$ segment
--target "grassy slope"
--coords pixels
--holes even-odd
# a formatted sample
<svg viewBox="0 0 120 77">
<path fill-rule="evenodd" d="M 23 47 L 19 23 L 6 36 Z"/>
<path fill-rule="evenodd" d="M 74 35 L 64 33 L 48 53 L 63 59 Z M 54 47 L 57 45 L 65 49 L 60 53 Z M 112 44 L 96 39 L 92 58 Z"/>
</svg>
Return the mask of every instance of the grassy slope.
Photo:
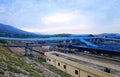
<svg viewBox="0 0 120 77">
<path fill-rule="evenodd" d="M 23 60 L 19 57 L 18 57 L 10 52 L 9 51 L 7 48 L 1 47 L 0 48 L 0 77 L 4 75 L 5 71 L 8 71 L 12 73 L 18 73 L 19 74 L 20 73 L 26 75 L 28 75 L 32 77 L 40 77 L 39 73 L 42 73 L 40 69 L 35 68 L 32 66 L 31 66 L 28 64 Z"/>
<path fill-rule="evenodd" d="M 44 66 L 46 68 L 55 73 L 60 75 L 62 77 L 72 77 L 72 76 L 62 71 L 51 65 L 47 63 L 46 62 L 44 59 L 40 59 L 42 60 L 37 61 Z"/>
<path fill-rule="evenodd" d="M 0 77 L 2 77 L 3 76 L 5 71 L 8 71 L 14 73 L 19 73 L 17 74 L 21 73 L 25 75 L 28 75 L 32 77 L 40 77 L 39 73 L 41 73 L 43 72 L 39 69 L 35 68 L 35 67 L 28 64 L 21 58 L 20 57 L 15 55 L 16 54 L 11 53 L 9 49 L 2 47 L 0 47 Z M 71 77 L 71 76 L 65 73 L 50 65 L 46 63 L 44 59 L 42 59 L 37 63 L 41 64 L 48 69 L 62 76 L 63 77 Z"/>
</svg>

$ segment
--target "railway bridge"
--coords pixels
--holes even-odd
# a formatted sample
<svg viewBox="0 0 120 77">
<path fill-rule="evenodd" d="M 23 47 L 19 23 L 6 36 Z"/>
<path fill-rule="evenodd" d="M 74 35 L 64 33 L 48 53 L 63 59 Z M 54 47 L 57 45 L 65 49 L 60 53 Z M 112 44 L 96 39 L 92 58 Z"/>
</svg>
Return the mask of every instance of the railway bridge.
<svg viewBox="0 0 120 77">
<path fill-rule="evenodd" d="M 28 49 L 31 53 L 29 54 L 34 55 L 33 52 L 33 47 L 37 47 L 45 45 L 48 45 L 54 47 L 54 49 L 60 46 L 63 48 L 64 53 L 67 53 L 68 52 L 67 48 L 74 48 L 82 50 L 94 51 L 98 51 L 99 54 L 99 52 L 102 53 L 108 53 L 113 54 L 115 53 L 120 55 L 120 40 L 118 39 L 105 38 L 95 37 L 58 37 L 54 38 L 56 37 L 48 38 L 14 38 L 0 37 L 0 40 L 7 40 L 18 42 L 15 46 L 9 45 L 5 46 L 8 47 L 8 46 L 11 47 L 24 47 L 25 49 L 25 55 L 27 55 L 28 51 Z M 23 41 L 24 45 L 19 45 L 22 44 L 18 41 Z M 28 43 L 25 42 L 28 41 Z"/>
</svg>

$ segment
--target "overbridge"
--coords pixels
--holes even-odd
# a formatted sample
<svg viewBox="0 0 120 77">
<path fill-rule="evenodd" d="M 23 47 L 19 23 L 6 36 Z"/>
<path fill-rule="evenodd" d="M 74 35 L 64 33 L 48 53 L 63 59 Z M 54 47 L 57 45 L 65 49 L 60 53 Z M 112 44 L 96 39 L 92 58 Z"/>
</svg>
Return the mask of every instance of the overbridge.
<svg viewBox="0 0 120 77">
<path fill-rule="evenodd" d="M 120 53 L 120 40 L 118 39 L 107 38 L 95 37 L 59 37 L 43 38 L 14 38 L 0 37 L 0 40 L 5 40 L 20 41 L 28 41 L 31 43 L 25 43 L 25 45 L 13 45 L 15 46 L 10 45 L 4 46 L 7 47 L 24 47 L 25 49 L 25 54 L 26 56 L 29 49 L 31 53 L 33 56 L 33 47 L 38 47 L 42 45 L 58 46 L 62 46 L 64 50 L 65 54 L 66 53 L 68 52 L 66 48 L 72 47 L 70 48 L 76 48 L 86 50 L 90 50 L 97 51 L 101 52 L 101 51 L 109 53 L 109 52 L 112 53 L 110 52 L 116 53 Z M 118 43 L 115 43 L 116 42 Z"/>
</svg>

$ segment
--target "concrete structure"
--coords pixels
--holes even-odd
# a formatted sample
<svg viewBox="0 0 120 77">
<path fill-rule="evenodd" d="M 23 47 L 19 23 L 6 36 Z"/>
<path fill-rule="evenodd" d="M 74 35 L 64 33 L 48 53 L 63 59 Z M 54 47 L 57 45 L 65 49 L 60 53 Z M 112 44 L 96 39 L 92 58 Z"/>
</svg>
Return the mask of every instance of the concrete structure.
<svg viewBox="0 0 120 77">
<path fill-rule="evenodd" d="M 49 51 L 50 50 L 50 46 L 41 46 L 42 51 Z"/>
<path fill-rule="evenodd" d="M 64 56 L 68 54 L 63 55 L 65 54 L 63 52 L 62 54 L 59 52 L 47 52 L 45 53 L 47 62 L 52 65 L 61 70 L 69 74 L 74 77 L 119 77 L 119 76 L 109 73 L 105 72 L 100 69 L 104 68 L 101 66 L 92 66 L 92 64 L 85 62 L 81 61 L 77 61 L 77 57 L 76 59 L 72 58 L 68 58 L 67 56 Z"/>
<path fill-rule="evenodd" d="M 97 51 L 99 52 L 97 53 L 102 53 L 103 55 L 103 53 L 107 54 L 105 53 L 114 54 L 115 52 L 115 55 L 119 53 L 120 55 L 120 44 L 118 44 L 118 42 L 120 43 L 120 39 L 107 38 L 97 37 L 85 36 L 87 37 L 59 37 L 43 38 L 12 38 L 4 37 L 0 37 L 0 40 L 6 40 L 15 41 L 14 43 L 17 41 L 18 44 L 22 43 L 23 45 L 23 42 L 27 41 L 43 45 L 48 45 L 56 47 L 54 46 L 57 45 L 55 46 L 60 45 L 62 45 L 64 49 L 65 54 L 66 53 L 68 52 L 67 49 L 67 48 L 71 46 L 72 47 L 77 49 L 86 50 L 96 51 L 97 50 L 104 51 L 102 52 Z M 107 45 L 106 43 L 107 41 Z M 54 48 L 52 48 L 54 49 L 56 48 Z"/>
</svg>

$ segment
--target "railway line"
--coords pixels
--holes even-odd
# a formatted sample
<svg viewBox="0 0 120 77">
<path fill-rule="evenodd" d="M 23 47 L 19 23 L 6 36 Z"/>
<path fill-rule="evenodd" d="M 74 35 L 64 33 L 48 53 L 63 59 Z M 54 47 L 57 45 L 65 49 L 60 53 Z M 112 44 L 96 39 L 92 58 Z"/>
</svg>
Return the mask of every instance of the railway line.
<svg viewBox="0 0 120 77">
<path fill-rule="evenodd" d="M 90 58 L 96 60 L 102 60 L 103 62 L 103 60 L 107 61 L 111 63 L 114 63 L 112 62 L 119 64 L 120 66 L 120 58 L 117 58 L 104 56 L 97 55 L 84 53 L 78 52 L 76 52 L 75 55 L 82 56 L 86 58 Z"/>
<path fill-rule="evenodd" d="M 120 72 L 120 61 L 115 59 L 114 61 L 114 59 L 110 59 L 102 57 L 93 56 L 89 55 L 77 54 L 73 54 L 69 53 L 67 54 L 56 52 L 56 53 L 64 56 L 72 60 L 73 58 L 75 62 L 76 61 L 78 62 L 81 61 L 85 62 L 89 64 L 89 63 L 95 65 L 96 67 L 96 65 L 101 67 L 108 68 L 113 71 L 115 71 Z M 77 60 L 75 60 L 75 59 L 76 59 Z M 119 75 L 120 77 L 120 74 Z"/>
</svg>

